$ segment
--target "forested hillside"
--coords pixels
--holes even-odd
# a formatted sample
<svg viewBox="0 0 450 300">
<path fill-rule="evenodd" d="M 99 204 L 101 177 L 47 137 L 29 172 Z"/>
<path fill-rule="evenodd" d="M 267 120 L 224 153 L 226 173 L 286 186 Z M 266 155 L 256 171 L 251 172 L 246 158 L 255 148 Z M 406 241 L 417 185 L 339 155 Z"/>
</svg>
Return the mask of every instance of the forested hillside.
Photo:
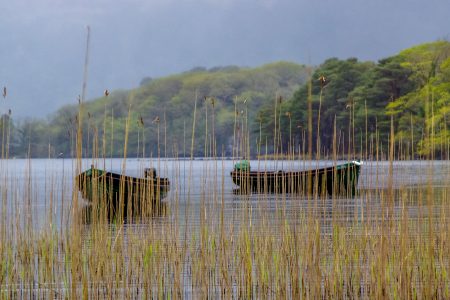
<svg viewBox="0 0 450 300">
<path fill-rule="evenodd" d="M 336 153 L 341 156 L 347 153 L 361 157 L 386 156 L 392 134 L 395 138 L 395 146 L 406 159 L 423 155 L 439 158 L 449 154 L 450 126 L 450 42 L 440 41 L 413 47 L 377 62 L 362 62 L 355 58 L 343 60 L 331 58 L 315 68 L 284 62 L 272 63 L 258 68 L 220 67 L 210 69 L 196 68 L 184 73 L 158 79 L 144 78 L 139 88 L 127 91 L 113 91 L 99 99 L 62 108 L 46 120 L 31 120 L 15 123 L 11 115 L 5 114 L 2 119 L 3 157 L 75 157 L 78 128 L 82 125 L 83 156 L 130 157 L 168 157 L 233 155 L 236 148 L 246 149 L 253 155 L 265 153 L 309 152 L 329 155 Z"/>
<path fill-rule="evenodd" d="M 230 155 L 235 126 L 236 110 L 244 110 L 248 111 L 248 120 L 252 120 L 260 107 L 278 97 L 288 98 L 307 81 L 308 71 L 306 66 L 285 62 L 278 62 L 255 68 L 243 68 L 231 66 L 208 69 L 198 67 L 184 73 L 156 79 L 147 78 L 143 79 L 140 87 L 129 91 L 110 91 L 107 96 L 84 103 L 63 107 L 47 120 L 31 120 L 16 124 L 6 114 L 4 118 L 5 132 L 10 132 L 8 142 L 5 134 L 4 144 L 9 143 L 9 157 L 25 157 L 29 154 L 33 157 L 74 157 L 77 131 L 81 119 L 83 127 L 83 156 L 123 156 L 126 142 L 126 155 L 130 157 L 145 156 L 190 156 L 192 145 L 195 156 L 211 155 L 214 147 L 216 155 Z M 211 144 L 213 135 L 216 142 Z M 193 125 L 195 111 L 195 127 Z"/>
<path fill-rule="evenodd" d="M 326 61 L 315 70 L 309 83 L 301 87 L 292 98 L 281 106 L 277 114 L 280 116 L 282 143 L 286 148 L 290 139 L 297 148 L 301 145 L 308 150 L 310 138 L 313 153 L 319 146 L 323 154 L 332 154 L 334 148 L 339 153 L 356 153 L 360 156 L 371 155 L 387 155 L 390 135 L 394 134 L 396 153 L 401 153 L 406 158 L 413 158 L 423 155 L 436 158 L 447 157 L 449 153 L 450 133 L 450 42 L 440 41 L 421 45 L 407 49 L 394 56 L 383 59 L 376 63 L 359 61 L 355 58 L 341 60 L 333 58 Z M 263 135 L 272 139 L 274 125 L 267 122 L 275 119 L 266 117 Z M 310 100 L 311 132 L 308 131 L 308 100 Z M 273 109 L 266 109 L 263 114 L 271 111 Z"/>
</svg>

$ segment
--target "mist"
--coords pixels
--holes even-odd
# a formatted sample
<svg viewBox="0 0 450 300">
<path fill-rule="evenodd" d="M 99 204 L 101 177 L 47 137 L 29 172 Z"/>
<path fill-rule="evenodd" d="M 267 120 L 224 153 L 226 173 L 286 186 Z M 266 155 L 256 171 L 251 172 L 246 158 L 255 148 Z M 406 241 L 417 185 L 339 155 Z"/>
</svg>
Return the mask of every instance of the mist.
<svg viewBox="0 0 450 300">
<path fill-rule="evenodd" d="M 154 78 L 185 71 L 198 66 L 208 67 L 231 65 L 252 67 L 275 61 L 291 61 L 304 64 L 319 64 L 329 57 L 345 58 L 356 57 L 361 60 L 377 60 L 397 53 L 403 49 L 422 43 L 448 38 L 450 33 L 449 21 L 450 2 L 442 0 L 421 1 L 415 0 L 384 0 L 372 1 L 344 0 L 340 1 L 272 0 L 176 0 L 80 1 L 73 2 L 52 0 L 33 1 L 17 0 L 3 3 L 0 13 L 0 85 L 8 87 L 7 97 L 0 103 L 0 114 L 12 109 L 14 118 L 38 118 L 47 116 L 64 105 L 77 103 L 77 99 L 81 92 L 86 43 L 87 25 L 91 28 L 87 89 L 87 99 L 93 99 L 102 95 L 104 90 L 130 89 L 137 86 L 144 77 Z"/>
</svg>

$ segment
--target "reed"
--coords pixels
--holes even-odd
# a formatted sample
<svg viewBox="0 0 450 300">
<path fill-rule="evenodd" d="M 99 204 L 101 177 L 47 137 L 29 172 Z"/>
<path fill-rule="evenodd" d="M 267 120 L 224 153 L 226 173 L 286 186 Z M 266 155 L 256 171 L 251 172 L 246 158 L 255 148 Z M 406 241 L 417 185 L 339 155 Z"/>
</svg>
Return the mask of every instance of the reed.
<svg viewBox="0 0 450 300">
<path fill-rule="evenodd" d="M 75 176 L 89 163 L 106 166 L 109 159 L 106 147 L 117 133 L 112 116 L 104 112 L 103 136 L 99 136 L 97 128 L 90 128 L 89 145 L 84 145 L 83 125 L 84 107 L 81 100 L 76 142 L 73 146 L 78 158 L 66 162 L 65 169 L 71 170 L 72 176 L 45 179 L 45 195 L 39 194 L 32 160 L 27 160 L 20 171 L 27 175 L 25 180 L 10 169 L 15 162 L 6 157 L 1 160 L 0 180 L 2 200 L 2 218 L 0 225 L 0 298 L 161 298 L 355 298 L 449 298 L 450 253 L 449 248 L 450 163 L 447 156 L 437 162 L 432 156 L 410 163 L 414 148 L 400 148 L 392 125 L 388 153 L 382 153 L 377 132 L 368 132 L 366 124 L 365 135 L 361 141 L 354 141 L 353 116 L 350 112 L 348 128 L 340 129 L 334 126 L 332 153 L 324 152 L 318 140 L 316 158 L 331 157 L 330 163 L 336 164 L 340 157 L 354 158 L 359 157 L 366 161 L 357 196 L 353 199 L 335 194 L 329 197 L 319 193 L 318 186 L 297 195 L 285 190 L 278 194 L 232 194 L 227 183 L 231 164 L 216 147 L 215 98 L 208 98 L 200 104 L 196 94 L 191 134 L 190 160 L 178 158 L 178 147 L 167 144 L 166 117 L 163 124 L 164 137 L 160 139 L 160 122 L 156 123 L 158 135 L 157 157 L 146 157 L 144 148 L 140 160 L 133 166 L 126 156 L 128 146 L 125 141 L 122 171 L 141 170 L 151 164 L 171 176 L 171 191 L 162 202 L 147 201 L 137 212 L 131 210 L 137 199 L 123 195 L 126 182 L 122 182 L 120 196 L 121 209 L 115 211 L 111 206 L 111 194 L 99 180 L 94 183 L 95 196 L 88 211 L 79 194 Z M 274 114 L 276 129 L 274 133 L 274 153 L 268 153 L 268 143 L 260 137 L 256 144 L 259 159 L 252 163 L 260 169 L 270 169 L 270 165 L 286 168 L 311 166 L 319 162 L 312 160 L 312 127 L 302 131 L 303 140 L 295 151 L 293 138 L 290 132 L 287 155 L 282 149 L 280 104 L 276 97 Z M 236 98 L 233 156 L 248 158 L 251 146 L 246 100 Z M 399 169 L 405 172 L 419 163 L 425 181 L 418 185 L 409 185 L 397 178 Z M 196 160 L 193 154 L 199 121 L 206 121 L 204 141 L 205 157 L 203 162 Z M 129 126 L 136 121 L 130 105 L 124 136 L 127 141 Z M 41 197 L 50 199 L 43 215 L 39 203 Z M 275 162 L 268 159 L 269 155 L 286 155 L 286 160 Z M 85 150 L 98 154 L 97 158 L 83 159 Z M 362 145 L 361 153 L 355 153 L 356 142 Z M 142 142 L 145 124 L 141 124 Z M 432 125 L 428 134 L 433 135 Z"/>
</svg>

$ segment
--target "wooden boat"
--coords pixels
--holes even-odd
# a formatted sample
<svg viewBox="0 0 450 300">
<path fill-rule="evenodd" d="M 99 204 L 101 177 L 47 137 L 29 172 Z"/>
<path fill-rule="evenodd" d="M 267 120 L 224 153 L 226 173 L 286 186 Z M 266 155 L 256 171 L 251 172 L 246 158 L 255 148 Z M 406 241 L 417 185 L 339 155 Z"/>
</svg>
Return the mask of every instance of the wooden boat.
<svg viewBox="0 0 450 300">
<path fill-rule="evenodd" d="M 138 178 L 119 174 L 98 169 L 91 165 L 91 168 L 81 173 L 77 177 L 78 186 L 83 198 L 90 202 L 104 203 L 116 209 L 121 205 L 126 209 L 131 203 L 133 209 L 141 208 L 144 204 L 149 205 L 155 204 L 165 197 L 170 189 L 170 183 L 168 179 L 156 176 L 156 170 L 152 168 L 145 169 L 143 178 Z"/>
<path fill-rule="evenodd" d="M 308 170 L 296 171 L 251 171 L 249 161 L 243 160 L 235 165 L 231 175 L 233 182 L 240 187 L 240 192 L 245 193 L 253 192 L 254 193 L 301 193 L 309 195 L 315 193 L 333 195 L 355 196 L 361 165 L 361 161 L 354 161 L 333 166 Z"/>
</svg>

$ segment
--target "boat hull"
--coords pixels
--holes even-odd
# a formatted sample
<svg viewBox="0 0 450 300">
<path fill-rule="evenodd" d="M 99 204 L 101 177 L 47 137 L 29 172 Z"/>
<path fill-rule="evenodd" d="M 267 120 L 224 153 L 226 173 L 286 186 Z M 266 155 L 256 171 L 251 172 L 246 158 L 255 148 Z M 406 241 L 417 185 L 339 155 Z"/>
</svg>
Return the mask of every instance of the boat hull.
<svg viewBox="0 0 450 300">
<path fill-rule="evenodd" d="M 124 209 L 130 208 L 135 209 L 141 209 L 146 206 L 152 206 L 165 197 L 170 189 L 170 181 L 166 178 L 154 177 L 138 178 L 105 171 L 93 168 L 81 173 L 77 177 L 78 187 L 83 198 L 88 202 L 108 206 L 116 210 L 121 207 Z"/>
<path fill-rule="evenodd" d="M 234 183 L 240 187 L 240 191 L 244 193 L 301 193 L 309 195 L 313 194 L 344 195 L 355 196 L 360 170 L 361 163 L 355 161 L 330 167 L 301 171 L 255 171 L 235 169 L 230 174 Z"/>
</svg>

